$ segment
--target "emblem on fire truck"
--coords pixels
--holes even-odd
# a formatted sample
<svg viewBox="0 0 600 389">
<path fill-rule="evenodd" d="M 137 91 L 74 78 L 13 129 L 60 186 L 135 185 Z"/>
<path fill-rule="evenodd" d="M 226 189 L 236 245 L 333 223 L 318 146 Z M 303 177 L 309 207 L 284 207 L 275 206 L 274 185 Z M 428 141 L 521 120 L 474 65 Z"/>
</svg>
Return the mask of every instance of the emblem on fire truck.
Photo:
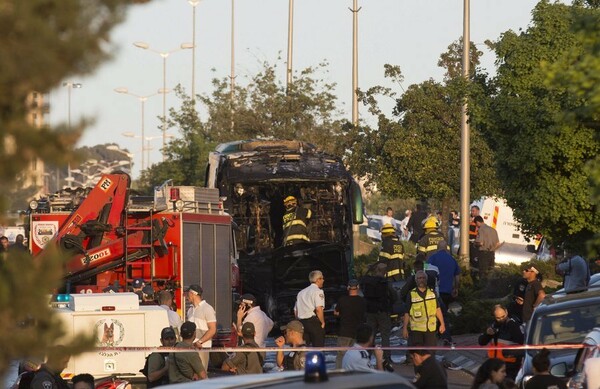
<svg viewBox="0 0 600 389">
<path fill-rule="evenodd" d="M 33 227 L 33 232 L 32 237 L 35 243 L 38 247 L 43 248 L 56 234 L 58 230 L 58 221 L 38 221 L 32 223 Z"/>
<path fill-rule="evenodd" d="M 97 343 L 98 347 L 117 347 L 123 340 L 125 333 L 124 325 L 118 320 L 114 319 L 101 319 L 96 322 L 95 327 L 97 335 Z M 99 354 L 105 357 L 114 357 L 120 353 L 117 351 L 100 351 Z"/>
</svg>

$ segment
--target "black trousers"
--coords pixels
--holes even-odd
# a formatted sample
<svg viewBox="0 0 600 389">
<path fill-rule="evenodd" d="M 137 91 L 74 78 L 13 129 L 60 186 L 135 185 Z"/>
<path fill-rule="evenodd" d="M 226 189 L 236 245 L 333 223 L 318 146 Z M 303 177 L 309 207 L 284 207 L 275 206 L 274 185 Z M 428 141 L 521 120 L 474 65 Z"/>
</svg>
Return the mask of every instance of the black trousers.
<svg viewBox="0 0 600 389">
<path fill-rule="evenodd" d="M 484 251 L 480 250 L 478 254 L 479 270 L 479 274 L 481 279 L 486 279 L 489 272 L 495 265 L 495 253 L 492 251 Z"/>
<path fill-rule="evenodd" d="M 300 319 L 300 321 L 304 327 L 304 333 L 303 338 L 308 345 L 315 347 L 324 347 L 325 329 L 321 327 L 321 323 L 319 319 L 315 316 L 308 319 Z"/>
</svg>

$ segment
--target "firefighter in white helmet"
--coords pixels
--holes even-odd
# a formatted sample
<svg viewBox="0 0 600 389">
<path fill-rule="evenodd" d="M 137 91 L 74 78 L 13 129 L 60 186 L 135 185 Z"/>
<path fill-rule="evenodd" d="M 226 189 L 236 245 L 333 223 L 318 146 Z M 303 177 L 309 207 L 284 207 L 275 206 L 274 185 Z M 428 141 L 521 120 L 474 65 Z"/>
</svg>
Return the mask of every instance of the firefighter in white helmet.
<svg viewBox="0 0 600 389">
<path fill-rule="evenodd" d="M 292 196 L 287 196 L 284 200 L 284 206 L 286 211 L 283 217 L 283 227 L 284 237 L 283 241 L 285 246 L 296 244 L 303 242 L 310 242 L 307 225 L 312 216 L 311 210 L 299 206 L 296 197 Z"/>
</svg>

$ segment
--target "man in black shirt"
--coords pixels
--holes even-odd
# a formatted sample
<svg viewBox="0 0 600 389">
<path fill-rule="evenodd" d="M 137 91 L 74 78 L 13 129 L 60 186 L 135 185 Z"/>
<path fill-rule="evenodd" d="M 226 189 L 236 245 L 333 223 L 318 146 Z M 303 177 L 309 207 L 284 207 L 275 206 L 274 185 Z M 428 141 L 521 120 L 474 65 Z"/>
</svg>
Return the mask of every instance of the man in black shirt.
<svg viewBox="0 0 600 389">
<path fill-rule="evenodd" d="M 437 362 L 436 358 L 431 355 L 429 351 L 425 350 L 411 350 L 410 354 L 414 362 L 416 369 L 416 379 L 414 382 L 415 387 L 426 389 L 448 389 L 447 380 L 447 376 L 443 367 Z"/>
<path fill-rule="evenodd" d="M 534 310 L 541 302 L 545 296 L 544 290 L 538 278 L 539 271 L 532 264 L 528 264 L 523 271 L 523 276 L 528 282 L 523 300 L 522 316 L 523 324 L 525 324 L 530 320 Z"/>
<path fill-rule="evenodd" d="M 478 339 L 479 345 L 484 346 L 488 344 L 499 347 L 524 343 L 524 336 L 520 328 L 520 324 L 510 317 L 507 309 L 501 305 L 495 305 L 493 312 L 495 321 L 489 325 Z M 512 350 L 490 349 L 488 352 L 488 358 L 496 358 L 505 361 L 507 376 L 514 380 L 521 365 L 523 351 L 519 350 Z"/>
<path fill-rule="evenodd" d="M 365 323 L 366 305 L 365 299 L 359 295 L 359 283 L 356 279 L 352 279 L 347 284 L 348 295 L 340 297 L 334 310 L 334 315 L 339 317 L 340 322 L 339 329 L 339 335 L 337 339 L 337 344 L 340 348 L 354 345 L 356 338 L 356 332 L 359 325 Z M 336 367 L 341 369 L 343 357 L 346 351 L 337 351 Z"/>
</svg>

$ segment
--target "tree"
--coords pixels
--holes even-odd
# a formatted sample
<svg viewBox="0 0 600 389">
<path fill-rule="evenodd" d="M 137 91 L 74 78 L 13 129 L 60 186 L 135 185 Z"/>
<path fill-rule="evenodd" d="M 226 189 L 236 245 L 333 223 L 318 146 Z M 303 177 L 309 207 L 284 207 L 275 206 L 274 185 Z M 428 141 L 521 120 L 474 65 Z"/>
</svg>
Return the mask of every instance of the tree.
<svg viewBox="0 0 600 389">
<path fill-rule="evenodd" d="M 27 122 L 26 115 L 30 107 L 26 96 L 32 92 L 46 92 L 58 86 L 69 75 L 90 73 L 100 62 L 108 58 L 107 52 L 108 32 L 123 19 L 127 0 L 98 0 L 76 1 L 50 0 L 3 0 L 0 6 L 0 80 L 0 140 L 0 183 L 0 212 L 4 213 L 10 192 L 20 173 L 26 170 L 29 163 L 37 158 L 56 163 L 66 163 L 72 156 L 71 150 L 84 124 L 77 125 L 74 131 L 67 131 L 66 125 L 55 128 L 35 128 Z M 45 349 L 64 333 L 48 305 L 47 293 L 58 285 L 62 277 L 62 263 L 58 254 L 51 260 L 39 262 L 26 255 L 11 254 L 0 260 L 0 315 L 4 318 L 0 322 L 0 376 L 4 375 L 11 361 L 20 357 L 43 355 Z M 71 345 L 74 351 L 93 345 L 88 338 L 84 343 L 76 341 Z"/>
<path fill-rule="evenodd" d="M 353 170 L 360 175 L 366 175 L 369 183 L 376 184 L 378 190 L 391 197 L 424 199 L 428 198 L 443 201 L 446 213 L 450 200 L 458 198 L 460 190 L 460 108 L 467 89 L 466 84 L 458 74 L 454 62 L 461 57 L 455 53 L 462 48 L 457 42 L 449 46 L 449 52 L 442 55 L 439 64 L 447 69 L 446 80 L 443 84 L 430 79 L 422 83 L 409 86 L 399 98 L 390 88 L 375 87 L 360 95 L 363 101 L 378 118 L 377 129 L 363 127 L 351 130 L 348 161 Z M 471 189 L 472 199 L 486 194 L 498 193 L 493 163 L 493 154 L 481 136 L 476 127 L 472 127 L 471 138 L 472 184 Z M 388 118 L 380 109 L 376 97 L 380 95 L 391 97 L 397 102 L 393 112 L 395 119 Z M 401 85 L 402 75 L 398 67 L 386 65 L 386 76 Z M 472 61 L 476 64 L 480 54 L 472 44 Z"/>
<path fill-rule="evenodd" d="M 543 233 L 552 241 L 559 243 L 568 239 L 583 242 L 593 233 L 599 231 L 600 221 L 596 202 L 592 201 L 590 186 L 593 177 L 588 166 L 597 157 L 600 146 L 598 135 L 598 87 L 594 83 L 598 76 L 598 46 L 597 24 L 588 25 L 586 37 L 584 30 L 578 34 L 574 31 L 583 20 L 598 19 L 598 7 L 589 7 L 576 0 L 572 6 L 543 0 L 534 8 L 531 26 L 520 35 L 508 30 L 493 46 L 497 54 L 498 72 L 491 84 L 495 89 L 488 104 L 485 131 L 488 140 L 497 153 L 497 167 L 507 201 L 527 234 Z"/>
<path fill-rule="evenodd" d="M 208 153 L 217 143 L 261 137 L 271 137 L 279 139 L 298 139 L 312 143 L 329 152 L 336 150 L 341 136 L 341 113 L 336 107 L 335 84 L 327 83 L 320 75 L 327 72 L 327 63 L 297 71 L 289 90 L 277 77 L 277 66 L 265 62 L 261 71 L 249 78 L 247 85 L 236 84 L 233 105 L 230 96 L 229 78 L 212 79 L 213 91 L 210 95 L 198 96 L 199 102 L 204 105 L 208 115 L 205 120 L 201 120 L 194 103 L 183 88 L 178 88 L 177 94 L 183 100 L 180 110 L 171 109 L 168 125 L 179 129 L 182 137 L 169 143 L 165 150 L 168 160 L 155 165 L 142 175 L 143 186 L 148 188 L 159 184 L 168 179 L 173 179 L 177 184 L 188 185 L 200 185 L 204 183 L 205 169 L 208 159 Z"/>
</svg>

